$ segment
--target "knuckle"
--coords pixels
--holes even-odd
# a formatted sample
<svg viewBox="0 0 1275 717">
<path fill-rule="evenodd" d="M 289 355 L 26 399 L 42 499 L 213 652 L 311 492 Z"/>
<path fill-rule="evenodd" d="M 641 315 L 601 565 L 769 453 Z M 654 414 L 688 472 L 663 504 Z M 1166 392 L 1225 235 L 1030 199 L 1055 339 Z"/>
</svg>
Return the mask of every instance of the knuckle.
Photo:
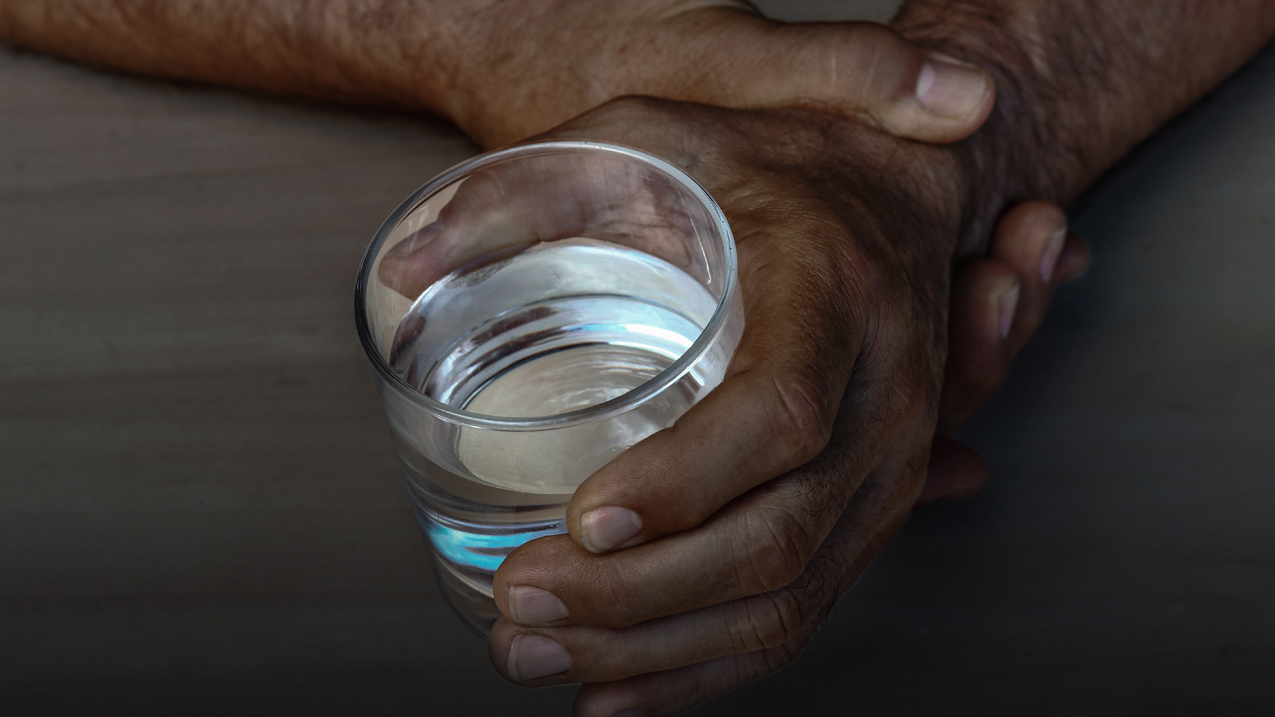
<svg viewBox="0 0 1275 717">
<path fill-rule="evenodd" d="M 809 462 L 825 448 L 831 436 L 832 427 L 836 413 L 836 406 L 822 380 L 814 376 L 813 368 L 772 379 L 773 406 L 770 412 L 771 428 L 786 463 L 793 467 Z"/>
<path fill-rule="evenodd" d="M 772 673 L 783 669 L 793 664 L 808 643 L 808 638 L 799 635 L 789 639 L 782 644 L 765 651 L 767 672 Z"/>
<path fill-rule="evenodd" d="M 731 642 L 736 652 L 749 652 L 781 646 L 795 634 L 801 622 L 802 617 L 799 603 L 792 591 L 785 589 L 747 598 L 739 604 L 739 614 L 731 626 L 732 631 Z"/>
<path fill-rule="evenodd" d="M 809 642 L 809 636 L 797 635 L 778 646 L 749 654 L 745 663 L 740 667 L 741 677 L 745 680 L 754 680 L 777 672 L 793 664 Z"/>
<path fill-rule="evenodd" d="M 811 535 L 805 524 L 787 510 L 773 509 L 755 511 L 748 519 L 747 561 L 749 573 L 743 587 L 752 589 L 756 592 L 770 592 L 786 587 L 800 576 L 814 547 Z"/>
</svg>

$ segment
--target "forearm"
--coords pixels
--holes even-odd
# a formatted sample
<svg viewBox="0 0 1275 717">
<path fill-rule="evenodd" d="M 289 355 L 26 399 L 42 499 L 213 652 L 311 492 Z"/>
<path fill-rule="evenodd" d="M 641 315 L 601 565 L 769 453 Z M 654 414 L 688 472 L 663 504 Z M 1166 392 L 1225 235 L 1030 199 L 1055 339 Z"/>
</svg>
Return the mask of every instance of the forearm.
<svg viewBox="0 0 1275 717">
<path fill-rule="evenodd" d="M 693 42 L 726 22 L 759 38 L 771 25 L 736 0 L 652 0 L 619 3 L 570 0 L 341 0 L 302 3 L 290 0 L 6 0 L 0 4 L 0 39 L 18 46 L 99 65 L 141 73 L 356 104 L 432 112 L 452 120 L 482 144 L 498 146 L 547 129 L 622 94 L 650 94 L 711 102 L 717 95 L 696 95 L 696 78 L 728 75 L 731 59 L 711 42 Z"/>
<path fill-rule="evenodd" d="M 1275 4 L 1264 0 L 1135 0 L 1116 2 L 1097 0 L 912 0 L 893 24 L 904 37 L 982 66 L 995 75 L 998 95 L 995 111 L 983 129 L 955 149 L 965 167 L 971 204 L 967 211 L 965 252 L 981 252 L 993 220 L 1007 204 L 1026 198 L 1042 198 L 1065 204 L 1073 199 L 1132 148 L 1223 81 L 1275 37 Z"/>
<path fill-rule="evenodd" d="M 368 105 L 430 111 L 452 120 L 481 145 L 495 147 L 541 133 L 614 98 L 639 95 L 743 109 L 801 107 L 864 120 L 892 135 L 927 142 L 951 142 L 967 136 L 987 117 L 993 94 L 985 73 L 939 61 L 876 23 L 777 23 L 761 17 L 743 0 L 330 0 L 302 3 L 295 0 L 5 0 L 0 3 L 0 40 L 69 58 L 132 71 Z M 933 79 L 924 97 L 917 93 L 923 67 Z"/>
<path fill-rule="evenodd" d="M 466 7 L 485 4 L 479 0 L 447 0 L 413 3 L 385 1 L 297 3 L 286 0 L 8 0 L 0 6 L 0 38 L 16 45 L 85 62 L 142 73 L 336 101 L 424 110 L 450 117 L 456 103 L 455 85 L 462 73 L 464 30 L 462 20 Z"/>
</svg>

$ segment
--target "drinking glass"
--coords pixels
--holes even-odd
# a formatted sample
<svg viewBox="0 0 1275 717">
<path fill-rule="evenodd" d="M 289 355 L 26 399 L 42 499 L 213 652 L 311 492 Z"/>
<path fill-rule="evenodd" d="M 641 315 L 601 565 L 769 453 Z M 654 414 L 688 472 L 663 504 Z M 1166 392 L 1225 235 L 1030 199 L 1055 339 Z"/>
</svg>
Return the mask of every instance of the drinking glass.
<svg viewBox="0 0 1275 717">
<path fill-rule="evenodd" d="M 485 154 L 452 168 L 417 191 L 384 222 L 366 252 L 356 283 L 355 321 L 407 480 L 414 511 L 430 546 L 443 592 L 463 620 L 484 635 L 498 616 L 492 596 L 492 576 L 505 556 L 528 540 L 565 532 L 565 507 L 577 485 L 629 446 L 670 425 L 721 380 L 743 328 L 733 237 L 719 206 L 691 177 L 668 162 L 635 149 L 597 142 L 560 141 L 527 144 Z"/>
</svg>

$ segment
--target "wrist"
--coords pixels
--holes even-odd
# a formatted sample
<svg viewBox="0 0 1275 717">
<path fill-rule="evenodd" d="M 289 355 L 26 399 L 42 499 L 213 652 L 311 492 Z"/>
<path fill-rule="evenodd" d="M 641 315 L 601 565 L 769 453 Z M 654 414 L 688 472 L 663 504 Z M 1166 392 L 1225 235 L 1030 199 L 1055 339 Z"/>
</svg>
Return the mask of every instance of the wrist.
<svg viewBox="0 0 1275 717">
<path fill-rule="evenodd" d="M 1275 5 L 1261 2 L 1223 3 L 1090 2 L 1086 0 L 911 0 L 893 23 L 895 30 L 912 42 L 957 57 L 987 70 L 994 76 L 998 95 L 993 113 L 981 129 L 954 149 L 961 158 L 972 191 L 965 221 L 966 250 L 985 248 L 986 235 L 1007 203 L 1039 198 L 1065 206 L 1123 155 L 1234 72 L 1275 36 Z"/>
<path fill-rule="evenodd" d="M 500 5 L 473 14 L 461 32 L 470 44 L 463 51 L 467 58 L 456 75 L 445 114 L 479 143 L 487 147 L 507 144 L 547 130 L 619 96 L 638 95 L 726 104 L 701 94 L 710 88 L 690 86 L 705 74 L 704 62 L 721 48 L 706 47 L 705 37 L 726 37 L 726 29 L 738 40 L 741 21 L 753 32 L 762 31 L 767 23 L 740 0 L 648 0 L 620 3 L 573 0 L 527 0 L 515 14 Z"/>
<path fill-rule="evenodd" d="M 457 27 L 453 52 L 464 59 L 457 63 L 444 114 L 481 145 L 488 148 L 508 144 L 543 131 L 600 103 L 607 92 L 599 67 L 581 67 L 580 56 L 597 55 L 601 37 L 614 31 L 612 20 L 596 17 L 596 3 L 555 0 L 524 0 L 514 12 L 503 3 L 489 3 L 484 9 L 472 11 Z"/>
<path fill-rule="evenodd" d="M 975 0 L 953 3 L 910 2 L 891 25 L 909 41 L 958 58 L 987 70 L 995 79 L 997 94 L 994 109 L 981 129 L 964 141 L 947 147 L 966 193 L 962 201 L 961 240 L 956 252 L 958 258 L 985 254 L 997 219 L 1008 205 L 1032 198 L 1064 203 L 1076 193 L 1074 176 L 1081 173 L 1067 163 L 1077 159 L 1076 153 L 1068 150 L 1050 92 L 1055 88 L 1040 80 L 1045 60 L 1036 55 L 1040 48 L 1022 39 L 1041 37 L 1036 4 Z M 997 13 L 977 11 L 995 3 Z"/>
</svg>

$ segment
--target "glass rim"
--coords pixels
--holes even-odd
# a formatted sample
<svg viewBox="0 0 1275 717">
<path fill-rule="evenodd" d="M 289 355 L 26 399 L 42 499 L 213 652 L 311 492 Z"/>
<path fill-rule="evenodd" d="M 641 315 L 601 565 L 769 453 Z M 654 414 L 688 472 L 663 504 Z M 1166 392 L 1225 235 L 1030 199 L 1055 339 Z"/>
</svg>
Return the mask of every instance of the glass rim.
<svg viewBox="0 0 1275 717">
<path fill-rule="evenodd" d="M 425 184 L 399 205 L 379 227 L 364 255 L 356 279 L 354 303 L 356 325 L 361 345 L 376 374 L 408 401 L 439 418 L 468 427 L 510 431 L 536 431 L 588 423 L 618 415 L 638 406 L 675 384 L 710 348 L 729 316 L 729 308 L 738 289 L 736 245 L 729 224 L 717 203 L 701 185 L 680 168 L 654 155 L 619 144 L 580 140 L 552 140 L 532 142 L 487 152 L 458 163 Z M 649 380 L 613 399 L 581 409 L 548 416 L 526 417 L 505 417 L 471 412 L 448 405 L 426 395 L 403 380 L 386 362 L 376 344 L 367 318 L 366 295 L 373 265 L 381 248 L 403 219 L 429 197 L 469 173 L 509 159 L 559 152 L 564 150 L 594 152 L 599 151 L 622 155 L 654 167 L 673 179 L 700 200 L 719 230 L 725 250 L 725 285 L 714 312 L 697 338 L 679 358 Z"/>
</svg>

